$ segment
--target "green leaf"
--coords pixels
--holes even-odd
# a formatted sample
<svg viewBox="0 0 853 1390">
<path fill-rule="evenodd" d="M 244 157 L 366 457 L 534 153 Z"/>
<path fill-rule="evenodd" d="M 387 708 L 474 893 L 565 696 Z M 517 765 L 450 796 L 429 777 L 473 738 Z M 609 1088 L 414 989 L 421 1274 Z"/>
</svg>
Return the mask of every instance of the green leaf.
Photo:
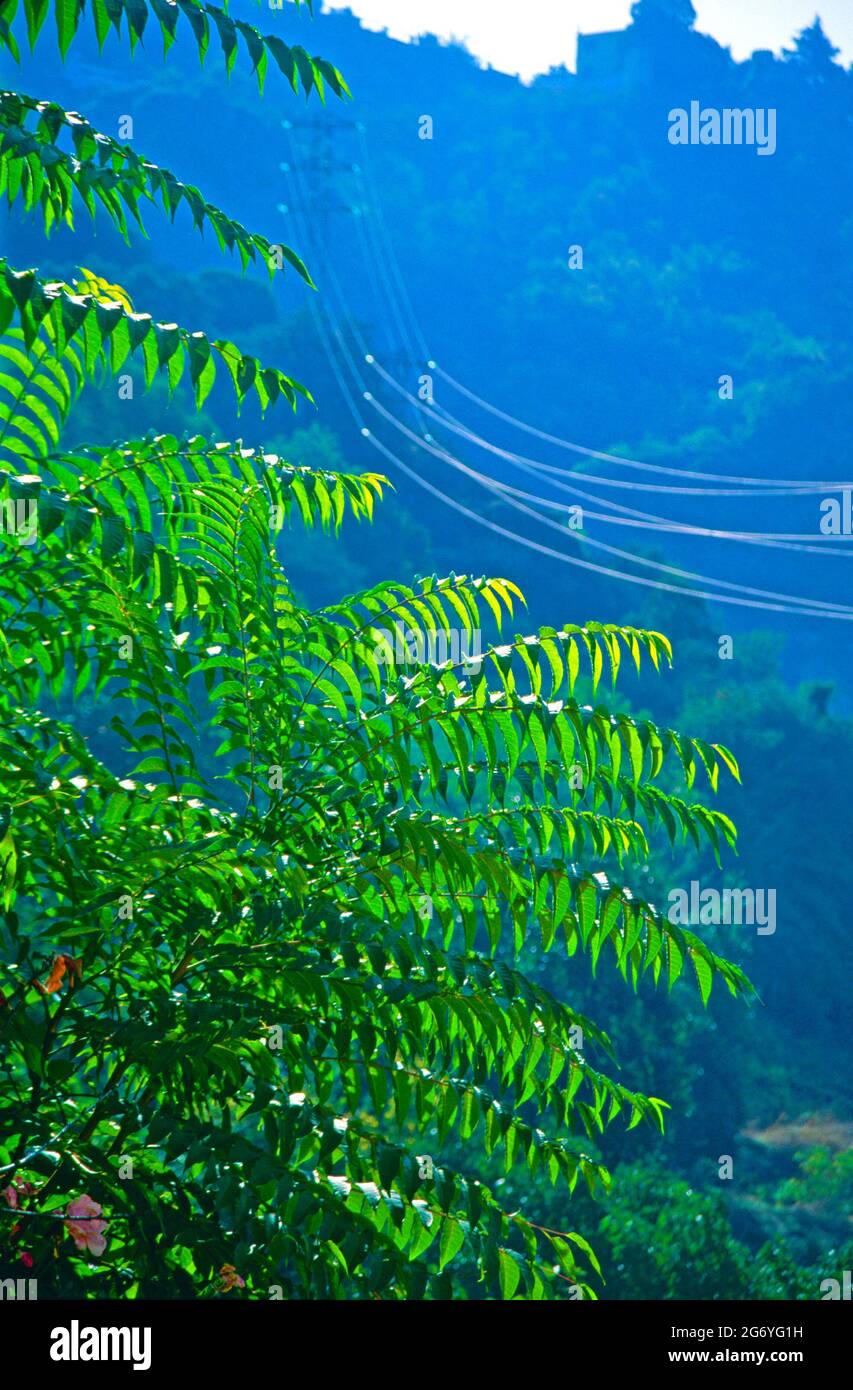
<svg viewBox="0 0 853 1390">
<path fill-rule="evenodd" d="M 441 1218 L 441 1232 L 439 1248 L 439 1269 L 444 1270 L 445 1266 L 451 1262 L 464 1244 L 464 1232 L 460 1222 L 450 1216 Z"/>
</svg>

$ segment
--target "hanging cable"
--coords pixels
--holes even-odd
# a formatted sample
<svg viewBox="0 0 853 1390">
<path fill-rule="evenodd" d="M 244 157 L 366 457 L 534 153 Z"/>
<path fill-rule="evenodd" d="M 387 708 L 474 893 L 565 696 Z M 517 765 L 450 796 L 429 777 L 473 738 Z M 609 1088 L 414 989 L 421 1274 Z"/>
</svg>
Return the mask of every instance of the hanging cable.
<svg viewBox="0 0 853 1390">
<path fill-rule="evenodd" d="M 474 393 L 453 378 L 433 361 L 432 369 L 455 390 L 491 414 L 536 437 L 583 456 L 635 469 L 673 476 L 759 487 L 770 486 L 796 490 L 844 490 L 853 487 L 850 481 L 814 482 L 810 480 L 798 480 L 746 477 L 672 468 L 649 463 L 588 448 L 565 440 L 529 425 L 502 411 Z"/>
<path fill-rule="evenodd" d="M 771 533 L 737 532 L 672 521 L 658 515 L 633 509 L 597 496 L 578 487 L 576 479 L 586 481 L 589 475 L 562 474 L 573 479 L 572 485 L 555 481 L 551 485 L 559 491 L 622 512 L 622 518 L 586 511 L 586 515 L 610 524 L 623 525 L 677 534 L 695 535 L 803 552 L 852 558 L 853 551 L 828 549 L 828 543 L 837 538 L 829 536 L 820 537 L 810 533 Z M 466 440 L 502 458 L 529 473 L 534 471 L 525 458 L 505 450 L 472 433 L 458 420 L 443 410 L 439 413 L 417 399 L 387 372 L 372 354 L 365 354 L 365 362 L 375 370 L 386 384 L 426 415 Z M 515 489 L 508 484 L 494 478 L 495 485 L 550 508 L 569 510 L 566 504 Z M 839 537 L 840 540 L 853 540 L 853 537 Z"/>
<path fill-rule="evenodd" d="M 359 123 L 357 131 L 364 167 L 363 177 L 361 167 L 357 167 L 355 172 L 361 179 L 363 188 L 366 182 L 370 187 L 371 200 L 380 230 L 384 240 L 391 272 L 397 283 L 401 302 L 408 316 L 414 338 L 419 350 L 412 355 L 415 359 L 420 358 L 426 363 L 429 358 L 429 351 L 412 306 L 405 280 L 402 275 L 393 242 L 373 175 L 364 126 Z M 380 267 L 385 265 L 380 256 Z"/>
<path fill-rule="evenodd" d="M 627 552 L 583 534 L 585 544 L 621 559 L 677 577 L 702 583 L 710 583 L 731 591 L 779 600 L 806 608 L 818 607 L 837 611 L 853 617 L 853 607 L 758 588 L 701 575 Z M 491 491 L 497 490 L 493 480 L 471 468 L 447 452 L 418 438 L 410 429 L 377 401 L 370 392 L 365 392 L 364 397 L 390 424 L 413 442 Z M 504 497 L 505 502 L 515 509 L 535 517 L 541 524 L 565 534 L 565 528 L 547 517 L 543 517 L 531 508 L 510 497 Z"/>
<path fill-rule="evenodd" d="M 628 559 L 632 563 L 658 568 L 681 577 L 695 577 L 699 581 L 737 590 L 739 594 L 754 593 L 789 602 L 767 602 L 686 587 L 631 574 L 557 551 L 481 516 L 434 486 L 407 465 L 382 443 L 365 424 L 341 371 L 321 313 L 311 300 L 311 310 L 330 365 L 360 432 L 407 476 L 451 507 L 483 526 L 540 553 L 548 555 L 562 562 L 638 585 L 714 601 L 722 601 L 746 607 L 842 620 L 853 619 L 853 610 L 843 606 L 760 590 L 689 574 L 612 548 L 584 536 L 585 543 Z M 444 452 L 428 445 L 383 408 L 384 414 L 419 447 L 450 463 L 451 457 Z M 363 393 L 365 386 L 337 325 L 335 331 L 356 382 Z M 514 502 L 515 507 L 545 524 L 556 525 L 522 503 Z M 494 483 L 454 459 L 456 465 L 486 486 Z M 299 180 L 299 169 L 295 166 L 295 177 Z M 512 505 L 512 498 L 503 498 Z"/>
<path fill-rule="evenodd" d="M 575 485 L 571 488 L 556 482 L 552 485 L 559 490 L 619 511 L 637 520 L 632 521 L 587 511 L 586 515 L 610 524 L 633 525 L 640 528 L 730 540 L 805 553 L 812 553 L 850 558 L 853 552 L 833 549 L 817 544 L 800 544 L 796 542 L 815 542 L 821 539 L 810 534 L 773 534 L 732 532 L 670 521 L 665 518 L 626 507 L 583 491 Z M 379 373 L 383 380 L 418 410 L 446 425 L 470 441 L 522 467 L 532 462 L 500 448 L 473 434 L 443 409 L 439 415 L 409 392 L 386 371 L 373 355 L 364 351 L 364 360 Z M 332 265 L 327 270 L 346 320 L 352 324 L 354 334 L 363 350 L 367 346 L 349 310 L 343 289 Z M 563 505 L 537 495 L 523 492 L 497 480 L 493 480 L 497 487 L 555 510 Z M 587 479 L 589 475 L 571 475 Z M 637 485 L 624 483 L 629 488 Z M 834 538 L 826 537 L 827 542 Z"/>
<path fill-rule="evenodd" d="M 761 533 L 735 532 L 670 521 L 666 518 L 627 507 L 584 491 L 575 484 L 571 487 L 555 481 L 552 486 L 565 493 L 608 507 L 636 520 L 632 522 L 586 510 L 586 515 L 609 524 L 633 525 L 643 529 L 737 541 L 761 546 L 847 558 L 853 557 L 853 551 L 829 549 L 828 545 L 813 544 L 819 540 L 832 541 L 833 537 L 820 538 L 809 533 Z M 361 350 L 364 361 L 378 372 L 384 381 L 418 410 L 445 425 L 464 438 L 529 471 L 532 462 L 473 434 L 459 421 L 443 409 L 438 414 L 409 392 L 386 371 L 373 355 L 366 351 L 367 345 L 347 304 L 343 289 L 333 267 L 329 264 L 328 272 L 339 302 Z M 495 479 L 496 486 L 553 509 L 565 506 L 550 499 L 517 490 Z M 571 475 L 574 480 L 580 477 L 586 482 L 589 475 Z M 812 544 L 795 544 L 800 541 Z"/>
<path fill-rule="evenodd" d="M 589 448 L 541 430 L 498 408 L 466 387 L 447 372 L 431 357 L 411 304 L 399 267 L 371 168 L 369 151 L 363 127 L 359 127 L 358 132 L 365 169 L 356 168 L 364 196 L 372 206 L 377 225 L 382 229 L 388 261 L 399 283 L 413 329 L 427 366 L 434 371 L 454 389 L 479 407 L 513 427 L 551 444 L 589 458 L 629 468 L 682 478 L 688 478 L 745 487 L 776 487 L 822 491 L 843 490 L 853 487 L 853 481 L 814 482 L 809 480 L 755 478 L 675 468 L 646 462 Z M 393 311 L 398 318 L 393 290 L 389 297 Z M 379 266 L 384 271 L 384 262 L 380 247 Z"/>
</svg>

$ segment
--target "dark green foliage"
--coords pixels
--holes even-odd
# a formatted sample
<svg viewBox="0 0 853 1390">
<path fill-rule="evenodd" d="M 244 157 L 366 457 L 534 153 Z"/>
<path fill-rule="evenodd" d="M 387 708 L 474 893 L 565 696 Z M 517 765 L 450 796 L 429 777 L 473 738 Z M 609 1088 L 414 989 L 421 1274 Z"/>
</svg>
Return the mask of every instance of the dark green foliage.
<svg viewBox="0 0 853 1390">
<path fill-rule="evenodd" d="M 677 1297 L 686 1299 L 741 1298 L 748 1297 L 749 1252 L 733 1239 L 722 1198 L 694 1191 L 689 1184 L 652 1168 L 639 1167 L 619 1173 L 619 1181 L 601 1224 L 601 1234 L 610 1251 L 608 1297 L 657 1300 Z"/>
<path fill-rule="evenodd" d="M 172 390 L 187 373 L 199 408 L 215 383 L 217 359 L 226 367 L 239 404 L 253 389 L 263 410 L 282 396 L 293 406 L 298 395 L 311 399 L 305 388 L 276 368 L 266 367 L 227 340 L 210 341 L 201 331 L 189 332 L 172 323 L 155 323 L 149 314 L 135 312 L 123 290 L 86 271 L 73 285 L 41 281 L 33 270 L 13 270 L 0 258 L 0 331 L 18 324 L 25 350 L 38 356 L 40 372 L 32 381 L 25 375 L 18 388 L 3 383 L 10 397 L 4 409 L 3 448 L 21 456 L 28 451 L 17 443 L 15 434 L 29 435 L 39 457 L 44 457 L 41 432 L 34 436 L 31 416 L 54 438 L 58 426 L 66 417 L 79 386 L 99 368 L 117 374 L 130 355 L 140 353 L 146 387 L 162 369 Z M 42 388 L 41 397 L 34 392 L 35 385 Z"/>
<path fill-rule="evenodd" d="M 218 36 L 227 72 L 231 71 L 239 51 L 244 47 L 262 92 L 270 55 L 295 92 L 302 90 L 307 97 L 314 90 L 322 101 L 326 85 L 339 97 L 349 92 L 339 71 L 324 59 L 310 56 L 302 47 L 285 45 L 277 36 L 262 35 L 253 26 L 231 18 L 225 9 L 196 0 L 89 0 L 53 0 L 57 40 L 62 56 L 66 55 L 88 9 L 100 48 L 112 29 L 120 34 L 124 25 L 132 51 L 143 36 L 149 23 L 159 28 L 166 54 L 173 44 L 180 19 L 185 18 L 196 44 L 200 59 L 204 61 L 213 31 Z M 15 37 L 14 21 L 18 10 L 18 0 L 4 0 L 0 7 L 0 43 L 17 59 L 20 49 Z M 33 48 L 51 8 L 49 0 L 23 0 L 27 37 Z"/>
<path fill-rule="evenodd" d="M 723 1183 L 717 1193 L 699 1190 L 665 1170 L 642 1164 L 618 1169 L 611 1194 L 607 1197 L 597 1242 L 608 1276 L 607 1297 L 616 1299 L 779 1300 L 821 1300 L 824 1279 L 841 1279 L 843 1270 L 849 1267 L 852 1244 L 828 1251 L 818 1263 L 796 1261 L 784 1240 L 769 1241 L 753 1252 L 734 1235 L 724 1199 Z"/>
<path fill-rule="evenodd" d="M 799 1175 L 781 1182 L 775 1192 L 775 1200 L 781 1204 L 816 1204 L 839 1212 L 842 1217 L 853 1218 L 853 1150 L 834 1152 L 826 1146 L 818 1146 L 795 1155 L 802 1171 Z"/>
</svg>

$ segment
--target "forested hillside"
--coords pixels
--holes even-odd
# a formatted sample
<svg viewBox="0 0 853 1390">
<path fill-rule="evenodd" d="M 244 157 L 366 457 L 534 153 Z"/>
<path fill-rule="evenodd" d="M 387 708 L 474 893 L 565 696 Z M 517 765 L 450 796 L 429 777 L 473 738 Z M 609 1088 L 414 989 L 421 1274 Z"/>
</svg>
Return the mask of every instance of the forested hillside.
<svg viewBox="0 0 853 1390">
<path fill-rule="evenodd" d="M 660 989 L 644 974 L 635 995 L 594 949 L 540 950 L 534 909 L 523 946 L 508 916 L 493 942 L 499 967 L 520 969 L 583 1016 L 604 1020 L 619 1062 L 619 1084 L 673 1107 L 658 1125 L 589 1127 L 589 1163 L 609 1165 L 616 1177 L 571 1196 L 552 1185 L 548 1164 L 508 1173 L 496 1154 L 467 1144 L 466 1121 L 414 1103 L 403 1142 L 549 1228 L 585 1233 L 602 1268 L 584 1271 L 586 1291 L 602 1298 L 818 1298 L 820 1281 L 850 1266 L 849 787 L 853 781 L 850 534 L 842 515 L 853 425 L 853 74 L 838 63 L 818 19 L 778 55 L 737 62 L 693 27 L 692 9 L 641 0 L 629 30 L 580 39 L 576 72 L 559 67 L 528 85 L 481 67 L 462 48 L 368 32 L 351 14 L 235 5 L 231 10 L 275 39 L 333 57 L 352 98 L 296 94 L 270 69 L 262 99 L 245 47 L 226 79 L 213 35 L 203 67 L 193 42 L 176 42 L 166 61 L 154 18 L 132 55 L 126 36 L 106 38 L 103 59 L 90 29 L 78 35 L 63 63 L 51 33 L 19 65 L 2 55 L 4 85 L 83 113 L 94 127 L 202 192 L 269 243 L 296 248 L 317 286 L 286 263 L 283 276 L 223 252 L 211 227 L 193 227 L 192 200 L 177 208 L 173 223 L 140 198 L 148 238 L 127 237 L 93 197 L 94 221 L 77 205 L 74 230 L 23 216 L 19 201 L 2 218 L 2 255 L 48 281 L 92 265 L 135 309 L 233 343 L 307 386 L 294 411 L 264 412 L 223 370 L 197 414 L 186 383 L 133 359 L 107 380 L 89 380 L 63 434 L 63 446 L 141 438 L 147 431 L 249 442 L 271 456 L 322 474 L 385 474 L 382 506 L 353 482 L 341 535 L 289 524 L 278 543 L 296 611 L 304 615 L 395 576 L 510 576 L 527 610 L 479 589 L 463 601 L 483 610 L 484 643 L 596 621 L 651 634 L 649 654 L 619 669 L 619 709 L 737 754 L 740 782 L 723 765 L 714 799 L 737 826 L 737 850 L 656 810 L 650 853 L 621 869 L 629 892 L 666 913 L 674 890 L 773 892 L 773 916 L 757 923 L 684 920 L 724 964 L 742 967 L 756 991 L 716 985 L 708 1002 L 702 965 Z M 676 145 L 668 137 L 670 111 L 704 104 L 775 112 L 775 147 Z M 99 741 L 119 778 L 126 751 L 110 720 L 124 706 L 81 677 L 73 698 L 53 685 L 52 717 L 73 710 L 84 736 Z M 610 671 L 602 674 L 591 649 L 577 678 L 583 701 L 607 706 Z M 466 1246 L 456 1296 L 481 1298 L 483 1270 Z M 487 812 L 490 792 L 451 789 L 450 806 L 472 818 Z M 596 792 L 595 813 L 614 811 L 618 769 Z M 829 541 L 820 502 L 838 497 L 843 525 Z M 331 852 L 327 826 L 312 825 L 309 857 Z M 535 1128 L 533 1091 L 515 1086 L 522 1121 Z M 186 786 L 213 779 L 213 741 Z M 666 634 L 674 663 L 663 675 L 654 634 Z M 501 1265 L 497 1287 L 511 1297 L 518 1277 Z M 380 805 L 363 853 L 383 841 Z M 377 1082 L 369 1101 L 383 1114 L 391 1096 Z M 164 1269 L 152 1264 L 150 1289 L 162 1296 Z M 316 755 L 318 778 L 343 754 Z M 689 796 L 664 772 L 666 796 Z M 366 1129 L 355 1084 L 343 1084 Z M 197 1276 L 184 1261 L 182 1296 Z M 218 642 L 216 624 L 204 616 L 206 638 Z"/>
</svg>

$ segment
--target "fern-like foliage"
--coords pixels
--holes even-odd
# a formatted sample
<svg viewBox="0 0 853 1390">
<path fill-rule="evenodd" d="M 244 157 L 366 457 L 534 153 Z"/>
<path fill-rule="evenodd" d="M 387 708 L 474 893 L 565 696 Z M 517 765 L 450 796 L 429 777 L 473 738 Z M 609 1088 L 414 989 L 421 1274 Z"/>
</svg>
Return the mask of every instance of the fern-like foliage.
<svg viewBox="0 0 853 1390">
<path fill-rule="evenodd" d="M 2 416 L 5 428 L 0 437 L 0 460 L 8 449 L 24 461 L 28 450 L 18 436 L 30 437 L 31 452 L 44 456 L 44 436 L 39 426 L 53 439 L 83 381 L 96 379 L 101 370 L 116 375 L 131 355 L 140 355 L 146 388 L 163 371 L 171 390 L 188 377 L 199 408 L 216 381 L 217 365 L 224 366 L 239 405 L 253 391 L 263 411 L 281 397 L 294 407 L 299 396 L 311 400 L 308 389 L 275 367 L 266 367 L 228 340 L 210 340 L 202 331 L 188 331 L 173 323 L 155 322 L 149 314 L 135 312 L 124 291 L 86 270 L 73 284 L 42 281 L 33 270 L 15 270 L 0 258 L 0 328 L 10 349 L 37 357 L 40 369 L 2 382 L 7 393 Z"/>
<path fill-rule="evenodd" d="M 301 89 L 307 97 L 313 91 L 324 101 L 326 86 L 337 96 L 350 95 L 341 73 L 325 59 L 310 56 L 301 46 L 288 46 L 276 35 L 262 35 L 254 26 L 230 17 L 226 9 L 197 0 L 52 0 L 23 0 L 22 9 L 28 43 L 33 49 L 52 9 L 60 53 L 65 57 L 88 11 L 100 49 L 112 29 L 118 34 L 126 32 L 132 52 L 142 39 L 149 25 L 160 32 L 166 54 L 173 45 L 180 21 L 184 19 L 203 63 L 213 34 L 218 38 L 227 72 L 231 71 L 239 53 L 245 51 L 262 92 L 270 57 L 296 93 Z M 20 19 L 18 0 L 2 0 L 0 7 L 0 46 L 19 59 L 16 18 Z"/>
<path fill-rule="evenodd" d="M 75 192 L 93 219 L 99 203 L 126 240 L 128 212 L 142 231 L 140 201 L 159 202 L 173 220 L 182 203 L 189 209 L 194 224 L 202 234 L 206 224 L 212 228 L 220 249 L 237 250 L 244 269 L 250 261 L 260 260 L 272 274 L 286 262 L 313 288 L 313 282 L 301 258 L 290 248 L 251 232 L 204 199 L 198 189 L 183 182 L 114 139 L 95 129 L 85 118 L 51 103 L 12 92 L 0 92 L 0 194 L 5 193 L 10 204 L 20 198 L 26 212 L 39 208 L 47 234 L 59 223 L 73 227 L 73 196 Z M 62 148 L 60 136 L 65 135 L 71 148 Z"/>
<path fill-rule="evenodd" d="M 525 1297 L 595 1296 L 596 1256 L 581 1233 L 541 1229 L 474 1176 L 476 1148 L 573 1188 L 610 1183 L 597 1141 L 611 1123 L 663 1125 L 665 1103 L 616 1079 L 607 1032 L 519 969 L 521 949 L 561 949 L 611 963 L 635 989 L 644 975 L 671 986 L 688 967 L 705 1002 L 717 977 L 736 996 L 750 993 L 745 975 L 627 886 L 655 834 L 711 845 L 716 855 L 736 840 L 730 818 L 695 796 L 697 777 L 712 795 L 737 766 L 729 750 L 640 719 L 601 696 L 624 663 L 659 670 L 672 656 L 661 633 L 594 623 L 507 634 L 524 599 L 510 579 L 450 574 L 376 586 L 313 612 L 296 598 L 288 568 L 285 527 L 368 524 L 387 484 L 382 476 L 315 472 L 263 449 L 194 435 L 67 445 L 64 429 L 82 385 L 140 353 L 148 385 L 161 370 L 172 388 L 188 378 L 200 406 L 224 362 L 239 402 L 253 389 L 264 408 L 306 393 L 294 380 L 225 344 L 136 312 L 124 290 L 90 271 L 65 284 L 0 264 L 0 752 L 0 1030 L 6 1085 L 0 1091 L 0 1182 L 27 1195 L 29 1221 L 0 1227 L 3 1258 L 24 1239 L 45 1287 L 110 1296 L 210 1293 L 223 1266 L 235 1267 L 252 1295 L 320 1298 Z M 269 248 L 186 188 L 53 105 L 5 94 L 0 169 L 11 199 L 68 224 L 74 190 L 89 209 L 97 197 L 123 231 L 141 199 L 159 196 L 170 213 L 181 199 L 247 262 Z M 169 44 L 182 14 L 203 51 L 214 22 L 230 65 L 240 36 L 262 81 L 266 52 L 279 49 L 210 5 L 111 2 L 91 7 L 98 38 L 124 18 L 134 43 L 152 12 Z M 84 1191 L 109 1221 L 109 1259 L 81 1272 L 85 1256 L 57 1234 L 57 1218 Z M 320 59 L 308 71 L 294 49 L 294 71 L 304 87 L 343 89 Z M 64 53 L 87 6 L 58 0 L 54 10 Z M 453 638 L 492 633 L 475 662 L 453 656 Z M 400 664 L 387 638 L 401 627 L 423 644 Z M 27 0 L 23 10 L 33 43 L 48 12 L 47 0 Z M 465 1173 L 443 1159 L 450 1135 L 473 1152 Z M 3 5 L 3 41 L 14 52 L 14 4 Z M 69 130 L 74 156 L 56 145 L 60 128 Z M 425 657 L 441 640 L 447 659 Z"/>
</svg>

